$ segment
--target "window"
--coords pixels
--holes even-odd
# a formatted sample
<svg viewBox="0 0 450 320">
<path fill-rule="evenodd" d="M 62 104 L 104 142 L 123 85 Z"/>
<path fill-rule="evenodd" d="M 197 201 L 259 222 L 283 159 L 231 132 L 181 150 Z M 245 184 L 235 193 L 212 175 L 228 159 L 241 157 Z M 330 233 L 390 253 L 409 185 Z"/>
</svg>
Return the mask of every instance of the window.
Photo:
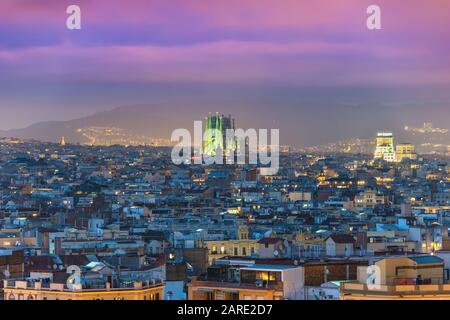
<svg viewBox="0 0 450 320">
<path fill-rule="evenodd" d="M 149 296 L 149 300 L 160 300 L 160 294 L 158 293 L 153 293 L 155 294 L 150 294 Z"/>
<path fill-rule="evenodd" d="M 238 248 L 235 247 L 234 250 L 234 255 L 237 256 L 238 254 Z"/>
<path fill-rule="evenodd" d="M 256 279 L 259 280 L 267 281 L 272 282 L 280 282 L 281 280 L 281 273 L 279 272 L 268 272 L 262 271 L 256 273 Z"/>
<path fill-rule="evenodd" d="M 247 255 L 246 250 L 246 249 L 244 246 L 242 249 L 242 255 L 245 256 Z"/>
</svg>

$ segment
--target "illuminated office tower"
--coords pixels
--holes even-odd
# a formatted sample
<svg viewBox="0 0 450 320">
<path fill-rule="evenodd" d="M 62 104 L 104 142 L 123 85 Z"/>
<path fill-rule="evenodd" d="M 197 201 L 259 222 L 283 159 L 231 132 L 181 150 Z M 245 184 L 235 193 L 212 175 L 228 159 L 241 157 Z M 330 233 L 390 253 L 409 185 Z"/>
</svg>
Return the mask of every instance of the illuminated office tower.
<svg viewBox="0 0 450 320">
<path fill-rule="evenodd" d="M 407 143 L 401 143 L 396 146 L 396 162 L 400 162 L 404 159 L 416 160 L 417 159 L 417 155 L 415 152 L 415 148 L 413 144 Z"/>
<path fill-rule="evenodd" d="M 234 129 L 234 119 L 232 119 L 231 115 L 227 117 L 223 115 L 216 114 L 214 115 L 210 115 L 205 118 L 205 133 L 203 149 L 203 153 L 209 156 L 215 156 L 218 150 L 222 150 L 224 157 L 235 150 L 236 143 L 234 138 L 227 140 L 226 135 L 226 129 Z"/>
<path fill-rule="evenodd" d="M 60 140 L 60 146 L 65 146 L 66 145 L 65 138 L 63 135 Z"/>
<path fill-rule="evenodd" d="M 393 138 L 393 134 L 387 132 L 377 133 L 376 144 L 376 151 L 375 149 L 374 159 L 380 159 L 384 160 L 388 162 L 393 162 L 396 160 L 394 148 Z"/>
</svg>

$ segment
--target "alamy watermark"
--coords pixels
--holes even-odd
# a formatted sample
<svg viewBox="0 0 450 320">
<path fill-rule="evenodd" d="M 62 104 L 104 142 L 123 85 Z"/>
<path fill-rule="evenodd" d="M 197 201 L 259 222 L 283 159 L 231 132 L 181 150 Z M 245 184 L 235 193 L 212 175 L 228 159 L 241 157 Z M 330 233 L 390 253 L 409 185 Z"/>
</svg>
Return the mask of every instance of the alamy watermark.
<svg viewBox="0 0 450 320">
<path fill-rule="evenodd" d="M 211 165 L 215 164 L 226 165 L 232 165 L 236 164 L 241 165 L 247 164 L 254 165 L 260 165 L 260 175 L 276 175 L 279 169 L 279 129 L 270 129 L 270 145 L 268 142 L 268 129 L 262 129 L 257 130 L 252 128 L 246 130 L 242 129 L 230 129 L 208 128 L 203 132 L 203 121 L 194 121 L 194 135 L 192 136 L 189 130 L 182 128 L 174 130 L 171 136 L 171 142 L 179 142 L 172 148 L 171 157 L 173 163 L 178 165 L 183 164 L 199 164 Z"/>
<path fill-rule="evenodd" d="M 380 290 L 381 288 L 381 270 L 379 266 L 375 265 L 371 265 L 366 268 L 366 283 L 368 290 Z"/>
<path fill-rule="evenodd" d="M 371 5 L 367 8 L 366 13 L 369 15 L 366 22 L 367 28 L 370 30 L 380 30 L 381 28 L 381 8 L 377 5 Z"/>
<path fill-rule="evenodd" d="M 381 8 L 377 5 L 373 4 L 368 6 L 365 13 L 369 15 L 366 21 L 366 25 L 369 30 L 381 30 Z M 80 6 L 76 5 L 69 5 L 66 10 L 66 12 L 69 16 L 67 17 L 66 24 L 67 29 L 72 30 L 81 30 L 81 10 Z"/>
<path fill-rule="evenodd" d="M 67 17 L 66 24 L 67 29 L 72 30 L 81 30 L 81 8 L 77 5 L 71 5 L 67 7 L 66 12 L 69 16 Z"/>
</svg>

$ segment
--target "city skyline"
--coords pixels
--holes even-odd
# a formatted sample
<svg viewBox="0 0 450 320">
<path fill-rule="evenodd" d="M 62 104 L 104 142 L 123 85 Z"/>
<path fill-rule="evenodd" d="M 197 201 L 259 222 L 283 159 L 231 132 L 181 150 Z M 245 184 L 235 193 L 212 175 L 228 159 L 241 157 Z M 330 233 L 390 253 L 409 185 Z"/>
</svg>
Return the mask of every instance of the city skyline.
<svg viewBox="0 0 450 320">
<path fill-rule="evenodd" d="M 247 1 L 238 5 L 232 1 L 213 4 L 195 1 L 129 1 L 126 6 L 121 1 L 77 1 L 82 10 L 83 26 L 81 30 L 70 31 L 65 28 L 65 9 L 70 3 L 46 0 L 33 5 L 25 1 L 1 1 L 0 12 L 9 12 L 0 20 L 0 92 L 1 130 L 25 127 L 40 121 L 69 120 L 126 105 L 148 105 L 155 117 L 159 118 L 167 106 L 177 114 L 172 118 L 181 122 L 184 107 L 199 114 L 210 111 L 236 114 L 246 126 L 252 120 L 261 125 L 283 128 L 286 143 L 293 144 L 308 132 L 321 143 L 329 142 L 337 134 L 341 138 L 361 136 L 361 128 L 372 125 L 370 119 L 361 118 L 361 123 L 349 122 L 360 128 L 352 128 L 344 122 L 342 126 L 317 125 L 327 115 L 353 114 L 355 109 L 362 114 L 368 114 L 379 108 L 385 114 L 403 114 L 406 119 L 380 117 L 377 129 L 415 125 L 430 121 L 443 128 L 449 121 L 449 60 L 448 56 L 449 2 L 434 0 L 427 5 L 419 1 L 410 1 L 406 7 L 399 1 L 377 1 L 382 10 L 382 30 L 370 31 L 366 28 L 366 9 L 371 1 L 349 1 L 343 4 L 318 1 L 313 4 L 306 1 Z M 372 136 L 374 128 L 366 135 Z"/>
<path fill-rule="evenodd" d="M 412 125 L 411 119 L 417 118 L 399 108 L 395 113 L 388 109 L 378 109 L 367 112 L 347 107 L 344 114 L 343 108 L 338 112 L 315 109 L 305 113 L 306 125 L 298 126 L 298 119 L 290 119 L 290 113 L 280 114 L 278 119 L 267 120 L 261 118 L 261 115 L 245 114 L 236 110 L 232 115 L 243 129 L 259 128 L 281 128 L 281 144 L 304 150 L 326 150 L 330 144 L 346 144 L 359 150 L 367 150 L 368 145 L 365 141 L 372 140 L 373 136 L 381 130 L 390 131 L 394 133 L 399 142 L 416 144 L 422 152 L 426 153 L 444 150 L 449 147 L 448 136 L 449 130 L 445 127 L 435 126 L 433 122 L 424 122 L 420 125 Z M 200 108 L 195 109 L 198 114 L 191 109 L 179 110 L 175 118 L 172 113 L 177 108 L 169 108 L 159 105 L 150 107 L 144 105 L 118 108 L 109 111 L 99 112 L 89 116 L 67 121 L 49 121 L 38 123 L 22 129 L 0 131 L 0 137 L 31 139 L 46 142 L 56 142 L 64 135 L 69 143 L 79 143 L 89 145 L 109 145 L 113 144 L 132 145 L 174 145 L 170 142 L 172 133 L 179 128 L 186 128 L 191 129 L 192 125 L 196 120 L 206 115 L 210 116 L 217 113 L 209 112 L 205 114 L 200 113 Z M 287 137 L 286 133 L 296 129 L 304 134 L 293 137 Z M 322 136 L 318 134 L 324 128 L 331 129 L 332 136 Z M 289 125 L 281 127 L 281 118 L 291 120 Z M 164 114 L 157 115 L 153 112 L 156 107 L 165 110 Z M 430 119 L 430 115 L 423 115 L 418 118 Z M 362 119 L 371 120 L 371 124 L 365 124 Z M 347 130 L 341 130 L 346 125 Z M 357 140 L 361 141 L 355 145 Z M 354 148 L 350 151 L 355 152 Z"/>
</svg>

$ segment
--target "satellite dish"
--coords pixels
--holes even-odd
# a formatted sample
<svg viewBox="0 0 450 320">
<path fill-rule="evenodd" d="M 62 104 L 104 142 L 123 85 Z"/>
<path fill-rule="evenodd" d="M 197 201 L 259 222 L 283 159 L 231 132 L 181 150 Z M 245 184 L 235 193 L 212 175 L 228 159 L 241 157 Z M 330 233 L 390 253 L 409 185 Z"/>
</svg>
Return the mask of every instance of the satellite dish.
<svg viewBox="0 0 450 320">
<path fill-rule="evenodd" d="M 278 257 L 279 255 L 279 251 L 278 250 L 274 250 L 274 253 L 273 253 L 275 257 Z"/>
<path fill-rule="evenodd" d="M 7 269 L 3 271 L 3 273 L 6 279 L 8 279 L 9 278 L 11 274 L 10 275 L 9 269 L 8 271 Z"/>
</svg>

